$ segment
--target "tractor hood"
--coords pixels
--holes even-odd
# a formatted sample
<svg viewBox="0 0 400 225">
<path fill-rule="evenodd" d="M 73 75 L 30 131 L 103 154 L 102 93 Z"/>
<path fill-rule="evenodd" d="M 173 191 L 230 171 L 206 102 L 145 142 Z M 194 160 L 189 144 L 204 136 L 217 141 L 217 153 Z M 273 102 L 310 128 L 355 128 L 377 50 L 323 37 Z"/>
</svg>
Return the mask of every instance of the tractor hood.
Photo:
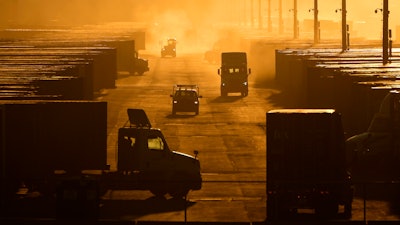
<svg viewBox="0 0 400 225">
<path fill-rule="evenodd" d="M 173 154 L 177 156 L 175 157 L 187 158 L 195 160 L 197 160 L 196 158 L 191 155 L 184 153 L 176 151 L 172 151 Z"/>
<path fill-rule="evenodd" d="M 176 165 L 180 168 L 186 171 L 186 172 L 191 171 L 196 173 L 200 172 L 200 163 L 198 159 L 191 155 L 176 151 L 172 151 L 173 157 L 176 162 L 175 166 Z"/>
</svg>

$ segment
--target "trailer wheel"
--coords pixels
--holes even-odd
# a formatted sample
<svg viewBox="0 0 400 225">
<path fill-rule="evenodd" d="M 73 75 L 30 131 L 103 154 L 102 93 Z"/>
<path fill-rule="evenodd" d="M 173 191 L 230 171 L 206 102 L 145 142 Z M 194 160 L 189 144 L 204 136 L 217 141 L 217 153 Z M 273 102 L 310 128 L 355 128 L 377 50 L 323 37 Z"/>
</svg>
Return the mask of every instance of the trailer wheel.
<svg viewBox="0 0 400 225">
<path fill-rule="evenodd" d="M 284 220 L 292 218 L 297 212 L 295 209 L 293 210 L 288 209 L 290 208 L 285 207 L 282 203 L 283 200 L 280 199 L 275 197 L 270 196 L 268 200 L 267 201 L 267 220 L 270 221 Z"/>
<path fill-rule="evenodd" d="M 338 215 L 338 213 L 339 207 L 337 203 L 333 202 L 327 202 L 319 204 L 316 208 L 315 211 L 317 215 L 318 216 L 322 218 L 332 218 Z"/>
</svg>

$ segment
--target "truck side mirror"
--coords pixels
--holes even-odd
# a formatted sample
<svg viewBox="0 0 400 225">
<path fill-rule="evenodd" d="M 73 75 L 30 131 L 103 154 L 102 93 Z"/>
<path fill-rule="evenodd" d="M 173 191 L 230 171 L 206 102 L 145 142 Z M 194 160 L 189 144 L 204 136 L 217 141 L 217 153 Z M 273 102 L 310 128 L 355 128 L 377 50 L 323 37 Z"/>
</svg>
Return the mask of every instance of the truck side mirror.
<svg viewBox="0 0 400 225">
<path fill-rule="evenodd" d="M 196 159 L 198 157 L 196 156 L 200 153 L 199 152 L 198 150 L 194 150 L 194 154 Z"/>
<path fill-rule="evenodd" d="M 251 68 L 248 69 L 248 73 L 250 76 L 251 72 Z"/>
<path fill-rule="evenodd" d="M 218 69 L 218 75 L 220 75 L 220 69 Z"/>
</svg>

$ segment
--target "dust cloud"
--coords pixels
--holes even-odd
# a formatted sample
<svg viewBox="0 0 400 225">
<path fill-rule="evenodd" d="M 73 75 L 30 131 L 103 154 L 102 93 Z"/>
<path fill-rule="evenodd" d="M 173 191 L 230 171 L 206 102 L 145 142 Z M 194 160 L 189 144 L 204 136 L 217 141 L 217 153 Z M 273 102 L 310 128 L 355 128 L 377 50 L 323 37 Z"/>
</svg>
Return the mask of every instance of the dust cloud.
<svg viewBox="0 0 400 225">
<path fill-rule="evenodd" d="M 35 27 L 51 26 L 55 27 L 66 26 L 75 26 L 85 24 L 98 24 L 122 21 L 140 23 L 146 29 L 151 46 L 159 46 L 169 37 L 175 37 L 178 41 L 180 48 L 188 50 L 202 48 L 212 48 L 218 42 L 228 45 L 236 33 L 244 29 L 267 29 L 268 21 L 272 22 L 272 32 L 277 32 L 281 17 L 283 21 L 285 35 L 290 35 L 293 29 L 293 0 L 184 0 L 152 0 L 148 1 L 138 0 L 11 0 L 1 0 L 0 5 L 0 27 L 22 27 L 26 26 Z M 359 0 L 347 0 L 347 19 L 350 26 L 351 38 L 381 39 L 382 15 L 381 10 L 383 0 L 375 0 L 363 1 L 361 5 Z M 341 4 L 343 0 L 318 0 L 321 39 L 340 38 Z M 300 38 L 312 38 L 313 26 L 313 14 L 314 0 L 297 0 Z M 390 28 L 395 31 L 400 20 L 400 1 L 389 1 L 390 15 Z M 393 38 L 396 38 L 396 32 L 393 32 Z M 231 29 L 229 32 L 225 31 L 227 27 Z M 230 45 L 237 46 L 237 42 Z M 281 8 L 281 15 L 278 14 Z"/>
<path fill-rule="evenodd" d="M 45 0 L 0 0 L 0 28 L 57 28 L 74 27 L 89 24 L 97 25 L 124 22 L 132 25 L 131 30 L 144 30 L 146 34 L 146 50 L 158 52 L 168 38 L 177 38 L 177 52 L 180 52 L 232 51 L 243 50 L 249 51 L 253 71 L 264 71 L 263 77 L 273 74 L 274 60 L 274 45 L 265 46 L 260 40 L 271 40 L 280 44 L 278 48 L 282 48 L 285 39 L 290 39 L 293 34 L 293 6 L 294 0 L 151 0 Z M 382 8 L 383 0 L 371 0 L 367 1 L 347 0 L 347 21 L 350 27 L 350 42 L 361 40 L 379 40 L 382 36 Z M 336 39 L 341 39 L 341 12 L 342 0 L 318 0 L 318 17 L 320 21 L 320 28 L 321 40 Z M 314 0 L 297 0 L 297 7 L 299 26 L 299 39 L 313 39 L 313 14 Z M 394 40 L 396 39 L 400 18 L 400 1 L 389 1 L 390 16 L 389 26 L 392 30 Z M 256 40 L 248 40 L 243 36 L 252 36 Z M 278 32 L 282 25 L 282 33 Z"/>
</svg>

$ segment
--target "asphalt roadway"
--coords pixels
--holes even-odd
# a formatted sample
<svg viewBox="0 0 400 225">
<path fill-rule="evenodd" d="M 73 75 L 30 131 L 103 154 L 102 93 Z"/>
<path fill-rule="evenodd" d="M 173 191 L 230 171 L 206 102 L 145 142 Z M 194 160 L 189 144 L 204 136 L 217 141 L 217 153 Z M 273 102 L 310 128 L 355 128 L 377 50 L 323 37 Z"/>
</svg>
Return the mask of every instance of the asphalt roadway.
<svg viewBox="0 0 400 225">
<path fill-rule="evenodd" d="M 224 98 L 220 97 L 218 69 L 218 65 L 209 64 L 203 60 L 202 54 L 196 53 L 178 54 L 177 58 L 162 58 L 158 55 L 152 54 L 145 55 L 149 60 L 150 71 L 141 76 L 131 75 L 125 71 L 120 71 L 115 89 L 105 90 L 98 99 L 108 101 L 108 162 L 112 169 L 116 167 L 115 154 L 118 128 L 122 126 L 128 120 L 126 112 L 127 108 L 140 108 L 145 110 L 153 126 L 161 129 L 171 149 L 193 155 L 193 150 L 198 150 L 203 179 L 203 185 L 201 190 L 190 192 L 187 197 L 187 201 L 178 201 L 168 197 L 162 200 L 155 199 L 149 191 L 109 191 L 103 198 L 104 205 L 100 208 L 100 217 L 107 219 L 114 219 L 150 221 L 184 221 L 237 222 L 264 221 L 266 216 L 266 156 L 265 115 L 266 111 L 274 107 L 268 100 L 277 90 L 269 88 L 261 88 L 251 87 L 248 97 L 241 97 L 239 93 Z M 170 96 L 174 84 L 197 84 L 200 89 L 200 112 L 198 116 L 193 113 L 180 113 L 172 116 L 172 102 Z"/>
<path fill-rule="evenodd" d="M 249 96 L 243 97 L 238 94 L 231 94 L 227 97 L 220 97 L 218 69 L 219 65 L 211 64 L 203 60 L 203 53 L 195 52 L 180 53 L 178 48 L 177 58 L 161 58 L 157 53 L 145 52 L 142 57 L 149 59 L 150 71 L 141 76 L 133 75 L 121 70 L 115 89 L 104 90 L 97 99 L 108 101 L 108 162 L 113 170 L 115 166 L 117 131 L 127 120 L 126 108 L 140 108 L 145 110 L 153 126 L 162 130 L 170 148 L 192 155 L 194 150 L 198 150 L 203 176 L 203 186 L 201 190 L 189 192 L 186 201 L 175 200 L 171 198 L 155 199 L 150 192 L 130 190 L 110 190 L 102 199 L 100 210 L 100 219 L 143 222 L 150 221 L 188 222 L 249 223 L 263 223 L 266 219 L 266 141 L 265 120 L 266 112 L 272 109 L 290 107 L 290 102 L 272 80 L 260 79 L 261 73 L 253 68 L 253 72 L 249 78 Z M 398 221 L 398 215 L 391 212 L 389 203 L 383 200 L 367 199 L 359 196 L 354 198 L 352 222 L 362 224 L 367 221 Z M 172 115 L 172 104 L 170 96 L 174 84 L 197 84 L 200 88 L 201 99 L 199 115 L 187 113 Z"/>
</svg>

